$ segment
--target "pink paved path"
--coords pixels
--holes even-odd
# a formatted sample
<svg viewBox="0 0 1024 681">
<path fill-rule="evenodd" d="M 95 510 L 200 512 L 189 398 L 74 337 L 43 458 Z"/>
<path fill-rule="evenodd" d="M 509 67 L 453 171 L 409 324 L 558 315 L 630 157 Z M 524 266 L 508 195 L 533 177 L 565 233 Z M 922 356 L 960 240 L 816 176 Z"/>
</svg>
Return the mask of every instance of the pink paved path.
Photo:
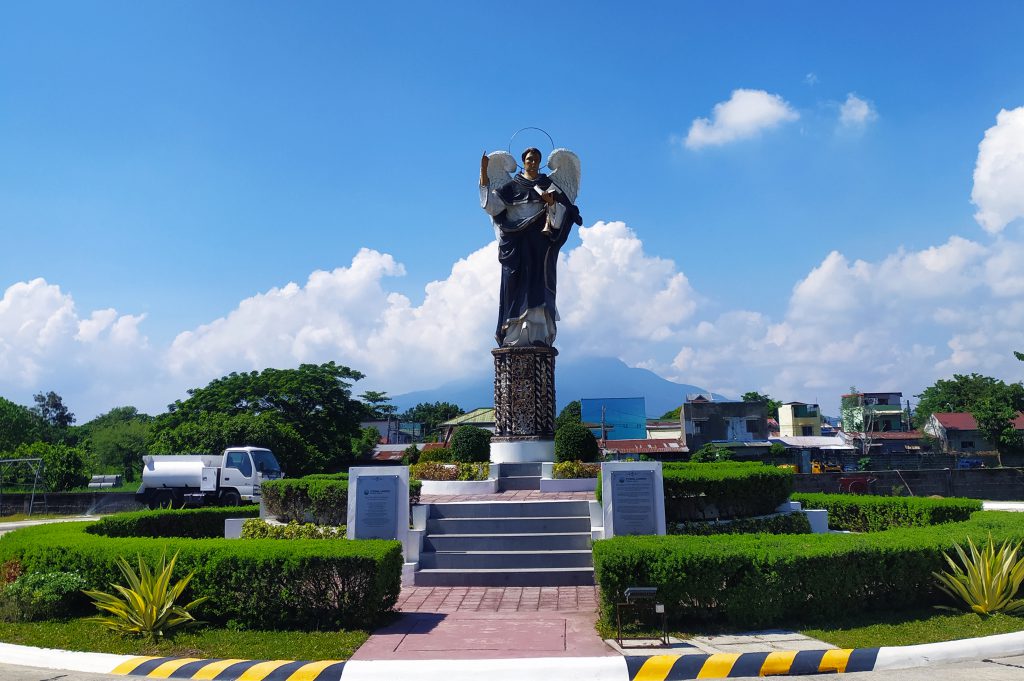
<svg viewBox="0 0 1024 681">
<path fill-rule="evenodd" d="M 376 631 L 351 658 L 359 660 L 388 659 L 484 659 L 538 657 L 615 656 L 616 652 L 606 646 L 595 631 L 597 611 L 597 586 L 584 587 L 411 587 L 401 591 L 396 607 L 402 614 L 394 623 Z"/>
</svg>

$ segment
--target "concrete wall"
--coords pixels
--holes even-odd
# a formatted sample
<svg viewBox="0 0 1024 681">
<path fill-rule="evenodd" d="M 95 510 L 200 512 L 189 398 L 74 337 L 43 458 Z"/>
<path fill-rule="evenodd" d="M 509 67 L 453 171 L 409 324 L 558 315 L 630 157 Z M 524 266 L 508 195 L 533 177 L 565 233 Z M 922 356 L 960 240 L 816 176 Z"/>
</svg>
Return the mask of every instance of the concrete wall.
<svg viewBox="0 0 1024 681">
<path fill-rule="evenodd" d="M 895 488 L 900 488 L 902 495 L 926 496 L 961 497 L 1002 501 L 1024 500 L 1024 471 L 1016 468 L 991 468 L 989 469 L 953 470 L 936 469 L 889 471 L 872 471 L 861 473 L 796 474 L 794 488 L 798 492 L 815 492 L 836 493 L 840 492 L 840 478 L 862 475 L 868 475 L 876 480 L 868 487 L 871 494 L 892 495 Z"/>
<path fill-rule="evenodd" d="M 134 492 L 117 492 L 113 493 L 95 492 L 93 493 L 36 493 L 34 513 L 80 514 L 93 513 L 109 513 L 132 510 L 140 510 L 146 507 L 136 502 Z M 0 515 L 10 515 L 18 513 L 28 513 L 31 495 L 19 493 L 3 493 L 0 497 Z"/>
</svg>

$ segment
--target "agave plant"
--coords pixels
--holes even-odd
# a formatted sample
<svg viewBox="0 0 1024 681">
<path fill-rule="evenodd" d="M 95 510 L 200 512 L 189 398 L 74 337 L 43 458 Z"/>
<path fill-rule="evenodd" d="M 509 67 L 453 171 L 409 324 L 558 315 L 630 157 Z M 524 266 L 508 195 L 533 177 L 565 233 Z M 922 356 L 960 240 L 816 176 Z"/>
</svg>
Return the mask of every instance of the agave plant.
<svg viewBox="0 0 1024 681">
<path fill-rule="evenodd" d="M 952 571 L 933 572 L 937 579 L 939 588 L 956 600 L 961 600 L 973 611 L 982 615 L 1000 612 L 1011 614 L 1024 613 L 1024 599 L 1014 599 L 1024 579 L 1024 557 L 1019 558 L 1021 543 L 1014 545 L 1007 541 L 997 548 L 990 535 L 987 544 L 980 552 L 968 536 L 969 555 L 960 545 L 954 546 L 959 558 L 959 564 L 948 554 L 943 554 Z"/>
<path fill-rule="evenodd" d="M 138 558 L 138 572 L 122 557 L 117 558 L 117 564 L 128 585 L 111 584 L 118 594 L 99 591 L 84 590 L 85 594 L 94 600 L 94 606 L 109 614 L 95 616 L 87 619 L 116 632 L 126 635 L 148 635 L 154 643 L 176 627 L 197 622 L 189 611 L 207 599 L 203 597 L 194 600 L 185 605 L 176 605 L 177 601 L 194 575 L 194 570 L 171 586 L 171 578 L 178 555 L 176 552 L 168 563 L 162 554 L 159 566 L 151 570 L 140 554 Z"/>
</svg>

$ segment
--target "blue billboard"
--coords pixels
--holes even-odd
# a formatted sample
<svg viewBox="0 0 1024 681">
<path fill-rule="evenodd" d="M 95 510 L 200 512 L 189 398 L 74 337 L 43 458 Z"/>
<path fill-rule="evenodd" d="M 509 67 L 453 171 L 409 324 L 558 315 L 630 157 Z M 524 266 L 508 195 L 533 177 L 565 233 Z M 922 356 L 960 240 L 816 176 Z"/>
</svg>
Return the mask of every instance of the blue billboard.
<svg viewBox="0 0 1024 681">
<path fill-rule="evenodd" d="M 603 437 L 608 440 L 647 439 L 645 397 L 634 398 L 589 398 L 581 399 L 581 420 L 599 439 Z"/>
</svg>

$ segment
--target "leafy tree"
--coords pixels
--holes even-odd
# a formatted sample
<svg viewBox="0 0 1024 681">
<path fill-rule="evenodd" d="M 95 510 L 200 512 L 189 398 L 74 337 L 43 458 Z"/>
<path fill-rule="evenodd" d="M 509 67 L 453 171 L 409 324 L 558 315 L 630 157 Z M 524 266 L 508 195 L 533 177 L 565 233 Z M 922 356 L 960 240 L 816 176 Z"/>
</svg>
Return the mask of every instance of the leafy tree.
<svg viewBox="0 0 1024 681">
<path fill-rule="evenodd" d="M 489 462 L 491 432 L 485 429 L 468 425 L 457 427 L 451 438 L 450 446 L 453 461 L 466 463 L 477 462 Z"/>
<path fill-rule="evenodd" d="M 45 393 L 40 392 L 34 395 L 35 406 L 31 410 L 38 415 L 51 427 L 60 430 L 68 429 L 75 421 L 75 416 L 64 404 L 61 396 L 53 391 Z"/>
<path fill-rule="evenodd" d="M 733 451 L 729 448 L 723 445 L 712 443 L 707 443 L 691 455 L 690 462 L 709 463 L 731 460 L 733 457 Z"/>
<path fill-rule="evenodd" d="M 741 396 L 741 400 L 749 402 L 759 402 L 765 404 L 768 418 L 778 419 L 778 410 L 782 403 L 765 394 L 761 394 L 755 391 L 748 391 Z"/>
<path fill-rule="evenodd" d="M 597 441 L 591 430 L 580 423 L 569 423 L 556 430 L 555 439 L 555 462 L 574 461 L 592 462 L 598 459 L 600 452 Z"/>
<path fill-rule="evenodd" d="M 386 392 L 376 391 L 367 391 L 358 396 L 363 403 L 367 420 L 385 420 L 396 415 L 397 408 L 390 403 L 391 399 Z"/>
<path fill-rule="evenodd" d="M 372 455 L 373 451 L 380 442 L 381 438 L 380 432 L 376 428 L 370 427 L 361 429 L 357 437 L 353 438 L 351 442 L 351 450 L 355 459 L 369 459 Z"/>
<path fill-rule="evenodd" d="M 1005 402 L 987 396 L 974 406 L 972 413 L 977 423 L 979 434 L 996 448 L 999 460 L 999 465 L 1002 466 L 1002 456 L 1007 453 L 1019 450 L 1022 445 L 1022 439 L 1020 433 L 1014 428 L 1013 421 L 1018 411 Z"/>
<path fill-rule="evenodd" d="M 581 409 L 581 404 L 580 400 L 574 400 L 566 405 L 556 418 L 556 423 L 555 425 L 556 431 L 564 426 L 568 424 L 579 424 L 582 422 Z"/>
<path fill-rule="evenodd" d="M 41 458 L 43 462 L 43 478 L 49 490 L 56 492 L 66 491 L 87 484 L 89 477 L 86 466 L 86 456 L 83 450 L 62 444 L 54 444 L 42 442 L 37 442 L 30 444 L 23 444 L 14 451 L 14 458 Z"/>
<path fill-rule="evenodd" d="M 399 416 L 400 420 L 422 424 L 424 433 L 434 433 L 438 428 L 439 424 L 466 413 L 459 406 L 452 403 L 438 401 L 433 403 L 419 403 Z"/>
<path fill-rule="evenodd" d="M 680 419 L 681 415 L 681 406 L 677 407 L 663 414 L 660 418 L 660 420 L 676 420 Z"/>
<path fill-rule="evenodd" d="M 28 408 L 0 397 L 0 453 L 11 453 L 20 445 L 38 441 L 42 439 L 47 426 L 40 416 Z"/>
<path fill-rule="evenodd" d="M 412 465 L 418 463 L 421 451 L 416 444 L 409 444 L 403 451 L 403 456 L 402 463 L 405 465 Z"/>
<path fill-rule="evenodd" d="M 85 446 L 98 463 L 108 469 L 113 468 L 119 470 L 127 482 L 133 482 L 142 466 L 142 456 L 148 453 L 147 441 L 149 437 L 150 427 L 149 423 L 138 420 L 127 420 L 129 421 L 116 422 L 92 430 Z"/>
<path fill-rule="evenodd" d="M 339 465 L 336 459 L 313 447 L 289 424 L 277 412 L 264 412 L 259 414 L 243 413 L 230 415 L 219 413 L 202 413 L 176 427 L 163 430 L 153 436 L 149 449 L 153 454 L 184 453 L 219 453 L 230 446 L 249 445 L 268 448 L 274 452 L 277 459 L 290 475 L 301 475 L 329 470 Z M 346 442 L 346 453 L 350 445 Z"/>
<path fill-rule="evenodd" d="M 1007 384 L 1001 380 L 975 373 L 968 375 L 956 375 L 950 380 L 940 380 L 917 395 L 919 401 L 915 411 L 914 424 L 918 429 L 927 422 L 931 414 L 937 412 L 973 412 L 983 401 L 988 400 L 1008 405 L 1014 412 L 1024 410 L 1024 386 L 1020 383 Z"/>
<path fill-rule="evenodd" d="M 1024 353 L 1018 352 L 1019 351 L 1014 351 L 1014 355 L 1018 360 L 1023 361 L 1024 361 Z"/>
<path fill-rule="evenodd" d="M 188 399 L 169 405 L 169 410 L 153 422 L 153 451 L 180 451 L 180 444 L 187 444 L 195 451 L 219 451 L 223 446 L 250 444 L 271 447 L 292 473 L 307 473 L 343 467 L 353 461 L 351 441 L 360 436 L 359 423 L 364 412 L 363 405 L 351 396 L 351 383 L 364 377 L 361 373 L 332 361 L 321 365 L 305 364 L 296 369 L 266 369 L 261 372 L 233 373 L 213 381 L 205 387 L 190 390 Z"/>
</svg>

